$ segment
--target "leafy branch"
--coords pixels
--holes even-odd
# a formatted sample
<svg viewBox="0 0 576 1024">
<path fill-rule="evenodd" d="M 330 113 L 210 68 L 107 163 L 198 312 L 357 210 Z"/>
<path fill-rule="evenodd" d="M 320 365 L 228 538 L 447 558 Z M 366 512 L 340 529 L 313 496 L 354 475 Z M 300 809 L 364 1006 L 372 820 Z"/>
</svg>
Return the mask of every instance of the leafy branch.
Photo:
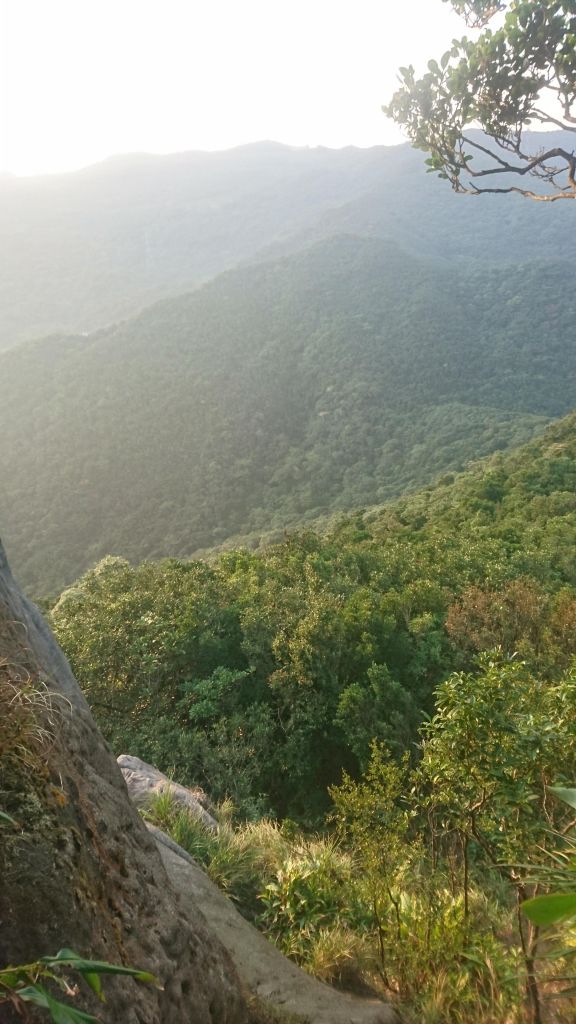
<svg viewBox="0 0 576 1024">
<path fill-rule="evenodd" d="M 401 86 L 383 111 L 402 126 L 415 146 L 429 153 L 428 170 L 449 181 L 454 191 L 471 195 L 517 193 L 541 202 L 576 198 L 576 154 L 565 142 L 532 152 L 524 132 L 535 123 L 571 133 L 576 132 L 576 5 L 573 0 L 513 0 L 507 3 L 488 0 L 449 0 L 468 26 L 480 31 L 476 39 L 455 39 L 440 61 L 429 60 L 427 73 L 418 79 L 412 66 L 400 68 Z M 490 20 L 505 11 L 504 23 L 495 31 L 488 27 Z M 469 128 L 480 128 L 484 134 L 482 143 L 470 136 Z M 523 183 L 526 177 L 537 177 L 539 184 L 532 189 Z M 522 180 L 522 184 L 509 184 L 511 175 Z"/>
<path fill-rule="evenodd" d="M 144 983 L 157 984 L 155 977 L 151 973 L 132 968 L 100 961 L 86 960 L 68 948 L 63 948 L 54 956 L 46 956 L 26 965 L 8 966 L 0 970 L 0 1006 L 7 1003 L 25 1020 L 30 1019 L 27 1008 L 29 1004 L 46 1009 L 53 1024 L 86 1024 L 90 1022 L 97 1022 L 98 1018 L 70 1006 L 53 997 L 45 986 L 49 984 L 54 985 L 68 997 L 75 997 L 79 991 L 78 987 L 71 984 L 62 972 L 64 969 L 75 971 L 101 1001 L 105 1001 L 100 975 L 125 975 Z"/>
</svg>

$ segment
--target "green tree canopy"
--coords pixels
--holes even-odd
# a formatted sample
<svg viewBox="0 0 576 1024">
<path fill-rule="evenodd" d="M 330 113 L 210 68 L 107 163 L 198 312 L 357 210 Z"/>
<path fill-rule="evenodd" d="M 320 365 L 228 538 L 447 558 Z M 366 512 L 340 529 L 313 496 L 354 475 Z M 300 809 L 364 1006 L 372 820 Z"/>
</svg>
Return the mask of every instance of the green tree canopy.
<svg viewBox="0 0 576 1024">
<path fill-rule="evenodd" d="M 566 133 L 576 132 L 576 0 L 447 0 L 475 34 L 455 41 L 439 61 L 429 60 L 427 73 L 418 79 L 412 66 L 399 69 L 402 84 L 384 111 L 402 125 L 415 146 L 429 152 L 429 170 L 450 181 L 454 191 L 472 194 L 517 192 L 533 199 L 551 201 L 563 198 L 576 198 L 576 156 Z M 536 126 L 563 130 L 538 136 L 537 149 L 524 130 Z"/>
</svg>

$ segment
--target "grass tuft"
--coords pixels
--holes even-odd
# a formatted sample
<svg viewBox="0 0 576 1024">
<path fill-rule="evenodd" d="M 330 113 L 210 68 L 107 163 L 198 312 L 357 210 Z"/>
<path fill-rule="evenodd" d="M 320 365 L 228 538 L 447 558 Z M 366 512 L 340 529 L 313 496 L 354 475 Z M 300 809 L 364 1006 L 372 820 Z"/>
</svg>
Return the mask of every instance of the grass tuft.
<svg viewBox="0 0 576 1024">
<path fill-rule="evenodd" d="M 54 734 L 55 716 L 53 697 L 45 684 L 36 678 L 24 667 L 14 664 L 5 658 L 0 660 L 0 719 L 2 726 L 0 733 L 0 761 L 5 766 L 9 764 L 29 768 L 36 766 L 40 755 L 51 742 Z"/>
</svg>

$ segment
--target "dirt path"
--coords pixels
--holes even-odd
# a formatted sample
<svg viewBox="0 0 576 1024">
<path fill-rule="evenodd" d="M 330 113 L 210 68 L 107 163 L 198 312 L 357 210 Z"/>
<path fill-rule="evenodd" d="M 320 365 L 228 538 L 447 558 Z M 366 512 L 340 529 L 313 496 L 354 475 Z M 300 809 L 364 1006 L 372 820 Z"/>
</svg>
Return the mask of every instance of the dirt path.
<svg viewBox="0 0 576 1024">
<path fill-rule="evenodd" d="M 307 1024 L 400 1024 L 399 1017 L 391 1007 L 377 1000 L 361 999 L 337 991 L 309 976 L 286 958 L 237 912 L 233 904 L 211 881 L 190 856 L 168 837 L 153 826 L 149 827 L 155 838 L 169 878 L 185 904 L 190 893 L 190 914 L 194 915 L 199 907 L 216 934 L 230 954 L 240 976 L 251 992 L 275 1007 L 288 1013 L 300 1015 Z"/>
</svg>

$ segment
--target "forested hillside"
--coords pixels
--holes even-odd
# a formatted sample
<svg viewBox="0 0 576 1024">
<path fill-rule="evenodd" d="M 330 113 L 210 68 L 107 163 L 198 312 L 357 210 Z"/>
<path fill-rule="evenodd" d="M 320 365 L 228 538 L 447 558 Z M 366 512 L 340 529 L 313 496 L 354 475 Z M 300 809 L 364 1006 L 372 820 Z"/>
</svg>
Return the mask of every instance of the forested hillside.
<svg viewBox="0 0 576 1024">
<path fill-rule="evenodd" d="M 352 507 L 376 504 L 465 465 L 470 460 L 527 439 L 549 419 L 567 413 L 576 403 L 576 353 L 571 342 L 576 302 L 566 266 L 557 263 L 454 267 L 417 259 L 384 240 L 343 236 L 321 243 L 297 255 L 229 272 L 196 292 L 155 305 L 137 317 L 87 337 L 54 337 L 16 348 L 0 357 L 0 463 L 4 538 L 20 578 L 39 595 L 53 592 L 109 552 L 136 560 L 167 555 L 187 556 L 239 532 L 261 534 Z"/>
<path fill-rule="evenodd" d="M 540 440 L 507 455 L 499 455 L 470 472 L 377 511 L 345 517 L 329 534 L 299 533 L 258 553 L 236 552 L 223 555 L 218 563 L 165 561 L 133 567 L 119 559 L 106 559 L 64 594 L 52 614 L 57 633 L 111 743 L 176 772 L 178 779 L 204 783 L 216 798 L 230 793 L 242 807 L 298 816 L 310 822 L 327 804 L 326 786 L 338 780 L 343 766 L 355 772 L 366 765 L 373 737 L 386 741 L 397 754 L 410 749 L 424 716 L 433 713 L 436 687 L 455 669 L 472 669 L 479 652 L 500 646 L 503 656 L 523 657 L 542 679 L 556 679 L 576 653 L 576 419 L 573 415 L 548 429 Z"/>
<path fill-rule="evenodd" d="M 303 532 L 259 553 L 231 552 L 212 564 L 169 560 L 132 567 L 123 559 L 105 559 L 62 595 L 52 612 L 52 623 L 111 746 L 153 761 L 183 783 L 202 783 L 214 799 L 228 798 L 216 837 L 163 797 L 149 813 L 183 845 L 266 934 L 312 973 L 352 988 L 368 983 L 399 1004 L 409 1021 L 524 1022 L 527 986 L 557 1024 L 573 1021 L 572 938 L 532 928 L 518 905 L 537 893 L 573 891 L 573 812 L 554 793 L 574 804 L 576 759 L 574 719 L 576 632 L 576 415 L 551 426 L 541 439 L 377 511 L 344 517 L 330 533 Z M 273 813 L 288 821 L 258 820 Z"/>
<path fill-rule="evenodd" d="M 179 294 L 248 258 L 268 258 L 267 252 L 295 251 L 310 243 L 342 232 L 386 238 L 406 251 L 454 264 L 463 259 L 493 264 L 534 258 L 568 260 L 576 254 L 573 211 L 516 202 L 502 206 L 497 197 L 487 197 L 482 204 L 455 201 L 440 181 L 423 173 L 423 155 L 406 146 L 338 150 L 293 148 L 273 143 L 260 143 L 221 153 L 186 153 L 163 157 L 139 155 L 119 157 L 79 172 L 38 178 L 0 178 L 0 349 L 49 332 L 88 332 L 134 313 L 161 297 Z M 542 138 L 534 133 L 531 144 L 536 149 Z M 547 135 L 547 144 L 562 137 L 557 133 Z"/>
</svg>

